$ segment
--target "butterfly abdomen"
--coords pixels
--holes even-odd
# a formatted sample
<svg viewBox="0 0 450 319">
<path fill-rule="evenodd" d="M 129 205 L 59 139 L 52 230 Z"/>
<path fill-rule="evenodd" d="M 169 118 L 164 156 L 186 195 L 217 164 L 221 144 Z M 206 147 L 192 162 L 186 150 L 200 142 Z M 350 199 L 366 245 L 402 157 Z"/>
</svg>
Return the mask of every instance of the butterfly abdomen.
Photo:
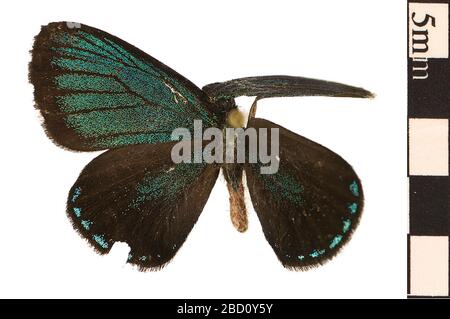
<svg viewBox="0 0 450 319">
<path fill-rule="evenodd" d="M 247 210 L 246 209 L 244 195 L 244 188 L 242 180 L 243 173 L 243 169 L 241 165 L 237 164 L 227 164 L 223 166 L 223 173 L 227 182 L 227 187 L 229 192 L 230 212 L 230 216 L 233 226 L 240 232 L 244 232 L 247 230 L 248 226 Z"/>
</svg>

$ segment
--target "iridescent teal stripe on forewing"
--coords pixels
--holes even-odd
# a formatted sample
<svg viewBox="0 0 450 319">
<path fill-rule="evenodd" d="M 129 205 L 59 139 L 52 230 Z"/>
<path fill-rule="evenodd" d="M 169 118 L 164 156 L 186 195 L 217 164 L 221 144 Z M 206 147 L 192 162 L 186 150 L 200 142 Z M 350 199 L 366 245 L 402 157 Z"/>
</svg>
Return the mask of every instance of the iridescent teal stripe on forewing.
<svg viewBox="0 0 450 319">
<path fill-rule="evenodd" d="M 122 146 L 136 144 L 148 144 L 170 142 L 171 140 L 171 133 L 144 133 L 142 134 L 130 134 L 117 136 L 105 137 L 99 137 L 93 142 L 93 146 L 101 148 L 119 147 Z"/>
<path fill-rule="evenodd" d="M 90 110 L 120 107 L 142 106 L 146 103 L 143 99 L 127 93 L 116 93 L 112 94 L 106 93 L 77 93 L 57 97 L 58 103 L 60 106 L 61 111 L 69 113 Z"/>
<path fill-rule="evenodd" d="M 60 89 L 79 91 L 87 91 L 110 92 L 124 92 L 125 88 L 118 82 L 113 78 L 95 75 L 79 74 L 63 74 L 55 77 L 55 82 L 56 86 Z"/>
<path fill-rule="evenodd" d="M 168 114 L 162 109 L 156 109 L 152 106 L 147 106 L 136 108 L 128 108 L 112 110 L 94 111 L 86 113 L 73 114 L 67 115 L 67 124 L 81 134 L 88 137 L 97 137 L 103 135 L 125 133 L 148 132 L 164 132 L 176 127 L 184 127 L 191 128 L 192 124 L 184 119 Z"/>
<path fill-rule="evenodd" d="M 118 60 L 120 60 L 129 65 L 133 65 L 134 64 L 128 57 L 121 54 L 112 46 L 108 45 L 105 41 L 110 42 L 110 41 L 106 39 L 102 40 L 98 38 L 93 35 L 80 30 L 78 33 L 79 34 L 96 45 L 98 47 L 108 52 L 109 52 L 110 55 L 114 57 Z"/>
<path fill-rule="evenodd" d="M 125 66 L 123 64 L 115 60 L 106 57 L 100 56 L 94 53 L 80 49 L 70 47 L 68 48 L 64 47 L 62 48 L 52 48 L 52 50 L 66 57 L 83 60 L 95 63 L 113 67 L 119 69 Z"/>
<path fill-rule="evenodd" d="M 85 72 L 106 75 L 116 75 L 118 69 L 111 66 L 106 65 L 87 61 L 80 59 L 73 59 L 58 57 L 54 57 L 51 63 L 65 70 L 79 72 Z"/>
<path fill-rule="evenodd" d="M 108 52 L 99 47 L 94 44 L 90 43 L 74 34 L 60 33 L 54 37 L 55 42 L 64 46 L 73 46 L 73 47 L 93 52 L 97 54 L 102 55 L 111 59 L 118 60 Z"/>
<path fill-rule="evenodd" d="M 131 61 L 139 68 L 140 68 L 144 71 L 149 73 L 155 76 L 161 76 L 161 71 L 156 69 L 152 65 L 148 64 L 132 55 L 132 54 L 123 48 L 119 45 L 113 42 L 108 39 L 105 39 L 105 41 L 115 48 L 124 56 Z"/>
<path fill-rule="evenodd" d="M 165 85 L 163 81 L 139 70 L 132 68 L 122 68 L 117 74 L 120 80 L 128 86 L 132 91 L 136 92 L 147 100 L 155 104 L 176 110 L 178 112 L 185 113 L 189 116 L 194 115 L 189 113 L 188 106 L 182 104 L 182 101 L 177 101 L 175 95 L 171 92 L 170 88 Z"/>
</svg>

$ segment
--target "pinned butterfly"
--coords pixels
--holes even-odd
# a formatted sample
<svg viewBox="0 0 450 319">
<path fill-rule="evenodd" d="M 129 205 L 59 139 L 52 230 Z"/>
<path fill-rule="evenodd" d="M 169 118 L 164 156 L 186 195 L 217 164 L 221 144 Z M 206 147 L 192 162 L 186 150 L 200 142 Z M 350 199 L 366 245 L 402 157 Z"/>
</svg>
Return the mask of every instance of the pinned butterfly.
<svg viewBox="0 0 450 319">
<path fill-rule="evenodd" d="M 105 151 L 86 166 L 69 192 L 67 203 L 67 214 L 76 230 L 101 254 L 108 253 L 115 241 L 125 242 L 131 247 L 127 262 L 136 265 L 142 270 L 157 270 L 167 264 L 181 247 L 200 215 L 221 170 L 225 178 L 230 197 L 230 213 L 233 224 L 241 233 L 247 229 L 247 215 L 244 197 L 243 174 L 244 170 L 251 199 L 266 238 L 284 267 L 297 270 L 305 270 L 323 263 L 335 256 L 349 239 L 359 221 L 363 206 L 363 192 L 359 178 L 347 162 L 329 149 L 255 115 L 258 99 L 273 97 L 294 96 L 372 97 L 371 93 L 363 89 L 332 82 L 289 76 L 264 76 L 243 78 L 207 85 L 201 89 L 162 63 L 126 42 L 103 31 L 81 24 L 58 22 L 43 27 L 34 42 L 29 76 L 34 88 L 35 105 L 43 117 L 43 125 L 49 138 L 58 145 L 73 151 Z M 171 150 L 176 142 L 171 139 L 172 130 L 181 127 L 192 130 L 194 120 L 201 120 L 205 128 L 214 127 L 222 130 L 239 122 L 232 120 L 238 111 L 234 98 L 240 96 L 256 96 L 246 127 L 257 128 L 279 128 L 279 170 L 274 174 L 260 174 L 261 163 L 187 163 L 173 164 Z"/>
</svg>

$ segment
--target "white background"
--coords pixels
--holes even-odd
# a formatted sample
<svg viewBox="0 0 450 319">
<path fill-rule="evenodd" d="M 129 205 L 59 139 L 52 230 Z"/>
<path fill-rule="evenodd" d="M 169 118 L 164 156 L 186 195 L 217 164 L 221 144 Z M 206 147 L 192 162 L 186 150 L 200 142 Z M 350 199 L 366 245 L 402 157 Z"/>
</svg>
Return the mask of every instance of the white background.
<svg viewBox="0 0 450 319">
<path fill-rule="evenodd" d="M 238 1 L 110 1 L 78 1 L 19 1 L 3 3 L 1 15 L 1 132 L 2 136 L 0 230 L 0 297 L 131 297 L 162 298 L 227 297 L 231 298 L 404 297 L 406 293 L 406 222 L 407 216 L 406 142 L 406 1 L 294 1 L 290 2 Z M 72 153 L 57 147 L 47 138 L 40 124 L 39 113 L 33 109 L 32 87 L 27 81 L 27 70 L 33 38 L 45 23 L 61 20 L 76 21 L 102 29 L 135 45 L 173 68 L 201 87 L 206 84 L 244 76 L 275 74 L 297 75 L 337 81 L 363 87 L 377 93 L 374 100 L 326 98 L 280 98 L 261 101 L 257 114 L 331 148 L 352 164 L 362 180 L 366 199 L 365 210 L 359 227 L 350 242 L 337 257 L 325 265 L 307 272 L 292 272 L 283 268 L 264 238 L 259 222 L 249 200 L 250 228 L 245 234 L 236 233 L 229 220 L 227 193 L 223 178 L 219 179 L 201 216 L 185 244 L 170 264 L 160 272 L 140 272 L 125 263 L 128 246 L 117 244 L 108 256 L 98 256 L 73 229 L 65 213 L 66 195 L 82 168 L 99 153 Z M 251 99 L 240 99 L 238 103 L 249 106 Z"/>
</svg>

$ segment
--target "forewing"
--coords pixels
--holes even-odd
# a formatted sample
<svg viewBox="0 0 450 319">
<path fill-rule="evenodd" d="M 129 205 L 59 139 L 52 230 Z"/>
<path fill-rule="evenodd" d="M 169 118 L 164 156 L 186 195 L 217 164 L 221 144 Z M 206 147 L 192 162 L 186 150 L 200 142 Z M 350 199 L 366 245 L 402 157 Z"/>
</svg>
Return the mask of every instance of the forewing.
<svg viewBox="0 0 450 319">
<path fill-rule="evenodd" d="M 192 128 L 194 119 L 202 120 L 204 126 L 217 126 L 216 116 L 210 111 L 211 107 L 206 94 L 185 78 L 160 62 L 133 46 L 103 31 L 84 25 L 65 22 L 56 22 L 43 27 L 35 39 L 30 66 L 30 80 L 35 88 L 35 102 L 44 119 L 44 126 L 50 138 L 59 145 L 75 150 L 88 151 L 119 147 L 125 145 L 162 142 L 170 141 L 170 136 L 173 129 L 179 127 Z"/>
<path fill-rule="evenodd" d="M 249 121 L 249 127 L 263 128 L 279 128 L 279 142 L 280 148 L 278 173 L 272 174 L 260 174 L 261 163 L 247 164 L 245 168 L 249 190 L 254 208 L 259 218 L 266 238 L 280 260 L 285 267 L 303 270 L 316 265 L 321 264 L 333 257 L 349 239 L 353 231 L 358 224 L 363 206 L 363 193 L 360 181 L 352 167 L 342 158 L 330 150 L 320 145 L 266 120 L 254 118 Z"/>
<path fill-rule="evenodd" d="M 219 168 L 213 165 L 201 164 L 174 164 L 169 154 L 174 143 L 163 143 L 128 146 L 107 151 L 96 158 L 86 166 L 70 191 L 67 204 L 67 212 L 74 226 L 85 239 L 101 254 L 108 253 L 115 241 L 125 242 L 132 248 L 127 262 L 138 265 L 142 269 L 159 269 L 171 260 L 185 240 L 198 218 L 207 200 L 218 175 Z"/>
</svg>

